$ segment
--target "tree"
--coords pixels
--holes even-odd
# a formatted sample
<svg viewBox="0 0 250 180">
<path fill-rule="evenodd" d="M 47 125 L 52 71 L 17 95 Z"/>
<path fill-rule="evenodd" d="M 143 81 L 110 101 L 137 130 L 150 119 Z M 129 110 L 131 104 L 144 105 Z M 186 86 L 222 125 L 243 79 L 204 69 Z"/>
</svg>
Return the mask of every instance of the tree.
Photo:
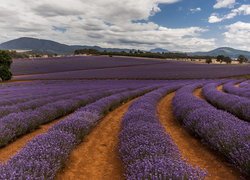
<svg viewBox="0 0 250 180">
<path fill-rule="evenodd" d="M 12 78 L 12 74 L 10 70 L 4 66 L 0 66 L 0 79 L 1 77 L 2 81 L 6 81 L 11 79 Z"/>
<path fill-rule="evenodd" d="M 12 63 L 12 59 L 9 52 L 8 51 L 4 51 L 0 50 L 0 66 L 6 66 L 7 68 L 11 68 L 10 67 Z"/>
<path fill-rule="evenodd" d="M 237 60 L 240 64 L 245 63 L 243 62 L 248 62 L 248 60 L 245 56 L 241 55 L 240 55 Z"/>
<path fill-rule="evenodd" d="M 0 51 L 0 77 L 3 81 L 10 80 L 12 76 L 12 74 L 10 70 L 10 69 L 12 63 L 12 59 L 8 51 Z"/>
<path fill-rule="evenodd" d="M 226 64 L 231 64 L 232 60 L 230 57 L 224 57 L 223 63 L 224 62 L 228 63 Z"/>
<path fill-rule="evenodd" d="M 212 59 L 209 57 L 207 58 L 206 59 L 206 63 L 208 64 L 212 63 Z"/>
<path fill-rule="evenodd" d="M 224 60 L 225 56 L 221 55 L 218 55 L 216 59 L 216 61 L 222 63 Z"/>
</svg>

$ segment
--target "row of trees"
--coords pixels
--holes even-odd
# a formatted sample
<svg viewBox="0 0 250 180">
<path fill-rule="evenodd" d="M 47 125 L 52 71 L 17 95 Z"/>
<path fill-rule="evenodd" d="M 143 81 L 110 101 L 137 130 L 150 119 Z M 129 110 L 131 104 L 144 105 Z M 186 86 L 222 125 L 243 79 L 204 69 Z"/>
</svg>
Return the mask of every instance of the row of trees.
<svg viewBox="0 0 250 180">
<path fill-rule="evenodd" d="M 93 55 L 100 55 L 119 56 L 128 56 L 139 57 L 158 58 L 167 59 L 165 58 L 181 59 L 185 59 L 183 58 L 190 59 L 205 59 L 209 56 L 192 56 L 192 57 L 185 53 L 173 52 L 165 52 L 159 53 L 149 52 L 138 50 L 133 50 L 117 52 L 103 51 L 99 51 L 95 49 L 79 49 L 81 50 L 77 50 L 73 53 L 76 55 L 84 54 Z"/>
<path fill-rule="evenodd" d="M 217 55 L 216 61 L 221 63 L 224 62 L 228 64 L 230 64 L 232 61 L 233 60 L 229 57 L 221 55 L 219 55 L 218 57 Z M 248 62 L 248 60 L 245 56 L 241 55 L 237 58 L 237 60 L 240 64 Z"/>
<path fill-rule="evenodd" d="M 12 76 L 12 74 L 10 70 L 11 65 L 12 63 L 12 59 L 9 53 L 7 52 L 9 51 L 4 51 L 0 50 L 0 78 L 4 81 L 10 80 Z"/>
<path fill-rule="evenodd" d="M 177 53 L 167 52 L 159 53 L 147 52 L 139 50 L 134 50 L 117 52 L 99 51 L 95 49 L 79 49 L 81 50 L 76 50 L 74 54 L 77 55 L 81 54 L 96 55 L 105 55 L 114 56 L 112 55 L 121 56 L 127 56 L 142 57 L 157 58 L 161 58 L 166 59 L 164 58 L 183 59 L 190 59 L 193 61 L 196 59 L 206 59 L 206 63 L 210 64 L 211 62 L 212 64 L 212 59 L 216 59 L 216 61 L 221 63 L 226 62 L 224 63 L 230 64 L 232 61 L 233 60 L 229 57 L 225 57 L 227 56 L 220 55 L 216 57 L 210 56 L 189 56 L 188 54 L 184 53 Z M 243 63 L 248 62 L 248 59 L 242 55 L 240 55 L 237 60 L 239 63 Z"/>
</svg>

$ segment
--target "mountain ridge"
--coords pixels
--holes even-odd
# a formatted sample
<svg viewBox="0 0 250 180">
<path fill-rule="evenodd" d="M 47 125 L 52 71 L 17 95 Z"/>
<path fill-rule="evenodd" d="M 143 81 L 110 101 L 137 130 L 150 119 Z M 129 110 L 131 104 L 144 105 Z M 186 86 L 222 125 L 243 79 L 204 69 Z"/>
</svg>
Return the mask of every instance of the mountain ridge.
<svg viewBox="0 0 250 180">
<path fill-rule="evenodd" d="M 5 42 L 1 44 L 0 45 L 0 49 L 7 50 L 28 50 L 36 52 L 48 53 L 53 54 L 70 54 L 74 53 L 75 50 L 80 49 L 95 49 L 100 51 L 119 52 L 124 51 L 129 53 L 130 49 L 110 48 L 104 48 L 97 46 L 75 45 L 68 45 L 56 42 L 56 41 L 26 37 L 22 37 L 16 39 Z M 236 58 L 240 55 L 243 55 L 250 59 L 250 52 L 248 51 L 238 50 L 233 48 L 227 47 L 221 47 L 207 52 L 193 52 L 187 53 L 188 55 L 193 56 L 216 56 L 220 55 L 229 56 L 232 58 Z M 169 52 L 168 50 L 161 48 L 155 48 L 148 51 L 157 53 L 158 52 Z"/>
<path fill-rule="evenodd" d="M 55 41 L 49 40 L 32 38 L 28 37 L 22 37 L 17 39 L 16 39 L 5 42 L 1 44 L 0 45 L 0 49 L 7 50 L 27 50 L 44 53 L 59 54 L 70 54 L 74 53 L 75 50 L 80 49 L 95 49 L 101 51 L 105 51 L 103 50 L 110 51 L 129 51 L 129 49 L 109 48 L 104 48 L 97 46 L 76 45 L 68 45 L 59 43 Z"/>
<path fill-rule="evenodd" d="M 250 52 L 248 51 L 240 50 L 228 47 L 221 47 L 217 48 L 213 50 L 206 52 L 199 52 L 187 53 L 188 55 L 197 56 L 216 56 L 221 55 L 228 56 L 232 58 L 236 58 L 240 55 L 243 55 L 247 57 L 248 58 L 250 58 Z"/>
</svg>

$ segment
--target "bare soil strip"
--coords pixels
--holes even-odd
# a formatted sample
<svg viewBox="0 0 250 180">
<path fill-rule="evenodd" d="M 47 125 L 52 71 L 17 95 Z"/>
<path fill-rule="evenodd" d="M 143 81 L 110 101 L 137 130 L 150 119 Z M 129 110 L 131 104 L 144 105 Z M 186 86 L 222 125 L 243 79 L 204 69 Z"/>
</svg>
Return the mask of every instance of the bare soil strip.
<svg viewBox="0 0 250 180">
<path fill-rule="evenodd" d="M 101 121 L 76 149 L 71 153 L 69 160 L 66 164 L 66 167 L 58 174 L 57 179 L 73 180 L 76 179 L 104 180 L 117 179 L 124 179 L 123 175 L 123 171 L 122 164 L 119 158 L 118 153 L 117 144 L 118 146 L 118 137 L 120 129 L 121 121 L 124 114 L 127 110 L 131 102 L 130 102 L 123 105 L 111 112 L 105 117 Z"/>
<path fill-rule="evenodd" d="M 223 85 L 219 85 L 218 87 L 217 85 L 217 90 L 223 92 L 224 92 L 223 89 Z"/>
<path fill-rule="evenodd" d="M 39 135 L 48 131 L 48 129 L 58 122 L 59 121 L 63 119 L 64 117 L 61 118 L 53 121 L 53 122 L 40 126 L 39 129 L 36 130 L 25 135 L 20 137 L 10 144 L 2 148 L 0 148 L 0 163 L 4 162 L 8 160 L 24 147 L 26 144 L 38 135 Z"/>
<path fill-rule="evenodd" d="M 180 124 L 174 117 L 172 111 L 172 100 L 175 94 L 176 93 L 171 93 L 161 100 L 158 106 L 158 112 L 160 121 L 165 128 L 167 133 L 169 133 L 172 138 L 179 149 L 184 159 L 189 163 L 195 167 L 201 167 L 199 168 L 204 169 L 209 173 L 206 179 L 217 180 L 223 180 L 228 179 L 233 180 L 240 179 L 240 174 L 214 152 L 204 145 L 197 139 L 188 133 Z M 201 89 L 199 89 L 194 93 L 202 99 Z"/>
<path fill-rule="evenodd" d="M 202 94 L 202 88 L 199 88 L 195 90 L 194 93 L 195 96 L 201 99 L 204 99 L 205 100 L 204 96 Z"/>
</svg>

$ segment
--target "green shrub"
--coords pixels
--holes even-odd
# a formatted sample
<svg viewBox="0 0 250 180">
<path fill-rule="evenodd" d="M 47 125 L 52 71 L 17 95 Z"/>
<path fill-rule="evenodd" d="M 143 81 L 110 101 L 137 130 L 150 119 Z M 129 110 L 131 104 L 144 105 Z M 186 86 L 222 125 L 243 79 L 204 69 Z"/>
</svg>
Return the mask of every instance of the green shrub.
<svg viewBox="0 0 250 180">
<path fill-rule="evenodd" d="M 10 80 L 12 76 L 12 74 L 10 70 L 5 66 L 0 66 L 0 78 L 4 81 Z"/>
<path fill-rule="evenodd" d="M 8 51 L 1 51 L 0 49 L 0 78 L 4 81 L 10 80 L 12 76 L 12 72 L 11 74 L 10 69 L 12 63 L 12 59 Z"/>
</svg>

